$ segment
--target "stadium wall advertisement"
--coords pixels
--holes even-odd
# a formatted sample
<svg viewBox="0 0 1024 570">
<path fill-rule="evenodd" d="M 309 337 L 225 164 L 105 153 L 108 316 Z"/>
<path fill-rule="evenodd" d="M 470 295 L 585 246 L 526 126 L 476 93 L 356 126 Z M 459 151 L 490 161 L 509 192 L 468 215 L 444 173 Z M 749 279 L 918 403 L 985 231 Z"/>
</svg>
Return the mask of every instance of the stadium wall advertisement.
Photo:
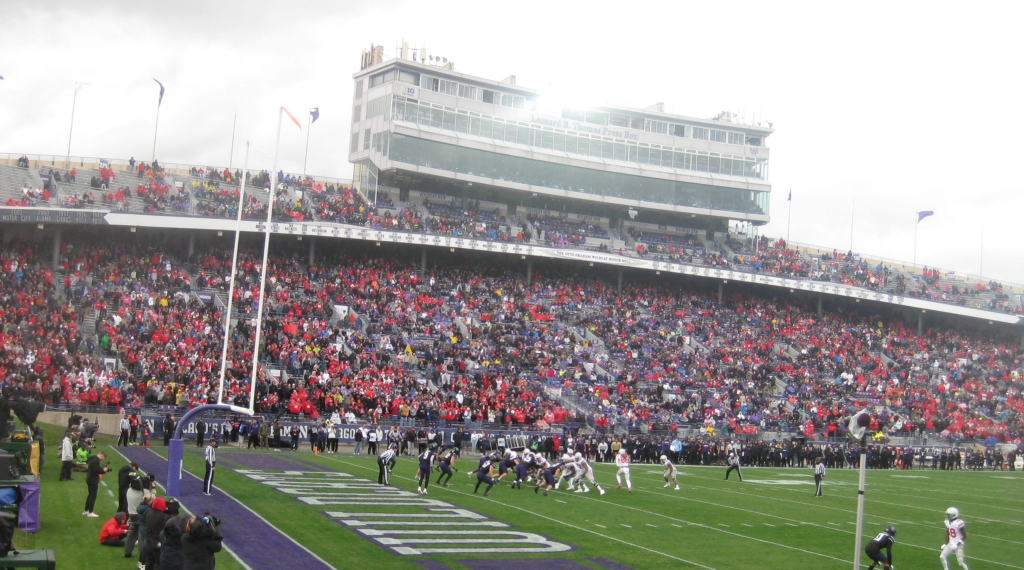
<svg viewBox="0 0 1024 570">
<path fill-rule="evenodd" d="M 564 249 L 530 245 L 503 243 L 455 237 L 379 230 L 334 223 L 305 222 L 301 223 L 270 223 L 270 232 L 278 234 L 336 238 L 452 248 L 539 257 L 569 259 L 614 266 L 666 272 L 708 278 L 736 281 L 825 294 L 868 301 L 873 301 L 1015 325 L 1023 321 L 1018 316 L 879 292 L 841 284 L 813 281 L 803 281 L 767 275 L 677 263 L 672 263 L 576 249 Z M 102 217 L 108 225 L 181 229 L 235 231 L 237 221 L 230 219 L 148 215 L 113 212 L 108 212 Z M 243 220 L 239 225 L 240 231 L 263 233 L 267 227 L 264 221 Z M 0 208 L 1 219 L 5 209 Z M 17 208 L 21 213 L 28 210 Z"/>
</svg>

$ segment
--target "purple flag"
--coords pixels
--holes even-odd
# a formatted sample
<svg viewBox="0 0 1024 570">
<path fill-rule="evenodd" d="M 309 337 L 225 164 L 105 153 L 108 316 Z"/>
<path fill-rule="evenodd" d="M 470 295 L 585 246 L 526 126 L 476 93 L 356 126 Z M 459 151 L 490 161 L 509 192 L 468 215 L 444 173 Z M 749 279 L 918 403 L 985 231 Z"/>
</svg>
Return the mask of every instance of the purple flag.
<svg viewBox="0 0 1024 570">
<path fill-rule="evenodd" d="M 917 221 L 918 223 L 925 218 L 934 215 L 934 211 L 922 211 L 918 212 L 918 219 Z"/>
<path fill-rule="evenodd" d="M 310 113 L 312 117 L 312 123 L 315 123 L 316 121 L 319 117 L 319 108 L 317 107 L 311 109 Z"/>
<path fill-rule="evenodd" d="M 788 196 L 787 201 L 791 201 L 792 197 L 792 190 L 790 189 Z"/>
<path fill-rule="evenodd" d="M 162 99 L 164 95 L 165 91 L 165 89 L 161 82 L 153 78 L 154 81 L 157 82 L 160 87 L 160 91 L 158 103 L 158 108 L 162 103 Z"/>
</svg>

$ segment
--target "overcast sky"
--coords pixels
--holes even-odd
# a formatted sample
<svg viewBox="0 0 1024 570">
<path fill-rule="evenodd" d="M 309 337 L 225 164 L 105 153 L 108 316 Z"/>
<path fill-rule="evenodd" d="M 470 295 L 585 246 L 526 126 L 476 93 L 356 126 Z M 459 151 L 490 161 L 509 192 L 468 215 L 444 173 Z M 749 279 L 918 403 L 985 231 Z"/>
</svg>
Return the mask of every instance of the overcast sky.
<svg viewBox="0 0 1024 570">
<path fill-rule="evenodd" d="M 241 166 L 247 140 L 252 141 L 250 168 L 271 168 L 277 106 L 285 105 L 304 125 L 283 125 L 280 166 L 287 171 L 302 171 L 308 108 L 318 106 L 322 116 L 309 132 L 308 173 L 351 178 L 347 154 L 353 85 L 361 50 L 382 43 L 389 58 L 402 39 L 454 62 L 459 71 L 496 80 L 515 73 L 518 83 L 562 99 L 643 107 L 661 101 L 673 113 L 708 118 L 724 109 L 773 122 L 776 133 L 767 140 L 771 149 L 772 221 L 761 233 L 786 236 L 789 188 L 793 190 L 791 240 L 848 250 L 853 213 L 853 250 L 908 261 L 914 256 L 914 223 L 918 209 L 936 211 L 918 227 L 917 262 L 963 272 L 979 273 L 1024 284 L 1024 258 L 1019 231 L 1024 185 L 1013 173 L 1022 118 L 1022 3 L 628 2 L 382 2 L 178 1 L 171 3 L 124 1 L 61 2 L 1 0 L 0 57 L 0 153 L 66 154 L 75 80 L 92 83 L 78 94 L 71 155 L 149 160 L 160 80 L 167 90 L 161 111 L 157 158 L 169 162 Z M 237 126 L 232 159 L 232 117 L 237 108 Z"/>
</svg>

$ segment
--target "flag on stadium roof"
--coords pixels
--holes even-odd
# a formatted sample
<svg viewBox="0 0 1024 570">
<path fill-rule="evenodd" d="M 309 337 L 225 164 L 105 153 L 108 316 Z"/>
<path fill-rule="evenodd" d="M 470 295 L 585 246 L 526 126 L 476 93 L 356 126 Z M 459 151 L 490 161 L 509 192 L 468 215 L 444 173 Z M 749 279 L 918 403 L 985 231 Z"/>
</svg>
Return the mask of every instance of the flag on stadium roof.
<svg viewBox="0 0 1024 570">
<path fill-rule="evenodd" d="M 157 82 L 160 87 L 160 91 L 158 103 L 158 108 L 162 103 L 162 99 L 165 93 L 165 88 L 160 81 L 154 78 L 152 79 L 156 82 Z"/>
<path fill-rule="evenodd" d="M 919 211 L 918 214 L 918 223 L 925 218 L 934 215 L 934 211 Z"/>
<path fill-rule="evenodd" d="M 791 201 L 792 197 L 792 191 L 790 188 L 789 193 L 787 199 L 787 201 Z"/>
<path fill-rule="evenodd" d="M 299 122 L 287 109 L 282 106 L 283 111 L 287 114 L 292 121 L 301 129 L 301 125 Z"/>
<path fill-rule="evenodd" d="M 311 109 L 310 113 L 312 117 L 312 121 L 310 122 L 314 123 L 319 117 L 319 108 L 317 107 Z"/>
</svg>

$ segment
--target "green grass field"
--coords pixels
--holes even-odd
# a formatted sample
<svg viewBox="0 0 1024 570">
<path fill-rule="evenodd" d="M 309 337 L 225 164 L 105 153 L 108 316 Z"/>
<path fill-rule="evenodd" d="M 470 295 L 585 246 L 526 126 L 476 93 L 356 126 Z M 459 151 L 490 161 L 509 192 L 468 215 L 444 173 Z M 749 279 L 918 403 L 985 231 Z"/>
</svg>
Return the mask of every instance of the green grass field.
<svg viewBox="0 0 1024 570">
<path fill-rule="evenodd" d="M 605 558 L 637 570 L 696 567 L 715 569 L 797 569 L 850 568 L 853 560 L 856 499 L 856 471 L 829 470 L 822 498 L 814 498 L 812 470 L 744 468 L 745 482 L 723 480 L 724 467 L 680 467 L 681 490 L 664 489 L 659 465 L 633 465 L 633 494 L 616 488 L 613 465 L 596 464 L 597 479 L 608 492 L 603 496 L 557 491 L 547 497 L 499 484 L 488 499 L 472 493 L 474 481 L 465 475 L 475 467 L 476 460 L 463 460 L 448 489 L 431 484 L 428 498 L 445 501 L 526 531 L 577 547 L 575 551 L 546 555 L 568 559 L 590 568 L 601 568 L 587 558 Z M 937 556 L 944 539 L 943 512 L 949 505 L 959 508 L 968 530 L 967 555 L 971 568 L 1024 568 L 1024 478 L 1021 473 L 912 471 L 869 471 L 864 544 L 890 523 L 899 528 L 893 557 L 896 568 L 942 568 Z M 223 447 L 215 487 L 237 499 L 336 569 L 421 568 L 415 561 L 430 558 L 454 569 L 467 568 L 456 560 L 504 557 L 496 554 L 437 554 L 430 556 L 399 556 L 373 543 L 322 513 L 353 508 L 310 505 L 236 471 L 260 456 L 288 456 L 357 478 L 377 481 L 377 467 L 374 458 L 345 454 L 312 456 L 308 451 L 259 453 Z M 86 519 L 80 515 L 85 496 L 84 476 L 71 483 L 58 483 L 54 460 L 47 465 L 43 489 L 43 530 L 19 546 L 57 549 L 59 568 L 133 568 L 134 562 L 124 559 L 118 549 L 100 547 L 96 542 L 100 525 L 113 514 L 114 498 L 101 496 L 100 519 Z M 394 470 L 392 483 L 414 493 L 416 463 L 403 457 Z M 354 509 L 366 513 L 410 513 L 418 508 L 370 504 Z M 185 470 L 202 477 L 203 460 L 192 447 L 186 449 Z M 218 568 L 246 568 L 227 553 L 218 554 Z M 69 566 L 63 564 L 73 552 L 79 562 Z M 296 463 L 296 470 L 316 469 Z M 542 555 L 516 554 L 515 559 Z M 153 448 L 165 457 L 164 447 Z"/>
</svg>

